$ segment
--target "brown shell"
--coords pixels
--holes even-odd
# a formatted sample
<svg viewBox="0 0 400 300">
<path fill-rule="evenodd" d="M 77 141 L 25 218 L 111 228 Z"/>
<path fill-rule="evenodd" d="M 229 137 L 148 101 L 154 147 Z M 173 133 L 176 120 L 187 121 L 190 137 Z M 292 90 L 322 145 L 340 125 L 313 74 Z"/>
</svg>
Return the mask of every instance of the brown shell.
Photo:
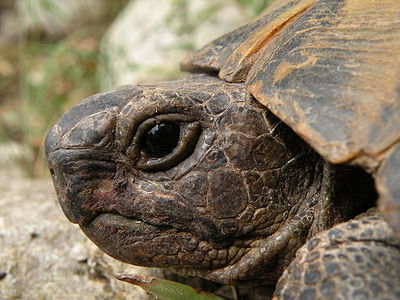
<svg viewBox="0 0 400 300">
<path fill-rule="evenodd" d="M 202 69 L 218 71 L 221 79 L 231 82 L 245 82 L 251 94 L 290 126 L 320 154 L 332 163 L 349 163 L 359 165 L 375 173 L 380 194 L 379 205 L 393 226 L 400 230 L 400 193 L 394 193 L 400 176 L 398 171 L 400 167 L 399 146 L 394 149 L 400 138 L 400 0 L 277 0 L 261 17 L 234 31 L 212 42 L 185 59 L 181 68 L 192 71 Z"/>
</svg>

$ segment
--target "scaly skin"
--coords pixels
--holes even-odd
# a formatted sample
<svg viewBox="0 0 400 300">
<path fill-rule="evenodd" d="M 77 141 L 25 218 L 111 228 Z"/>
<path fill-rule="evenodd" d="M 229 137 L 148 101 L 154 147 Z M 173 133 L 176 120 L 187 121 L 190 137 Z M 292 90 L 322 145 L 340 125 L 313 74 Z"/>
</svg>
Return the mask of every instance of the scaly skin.
<svg viewBox="0 0 400 300">
<path fill-rule="evenodd" d="M 169 267 L 182 274 L 198 276 L 221 283 L 238 284 L 274 284 L 293 258 L 298 248 L 314 235 L 340 222 L 348 220 L 372 205 L 375 198 L 372 179 L 360 170 L 349 167 L 332 165 L 319 156 L 278 119 L 253 99 L 242 84 L 230 84 L 208 75 L 196 75 L 180 81 L 162 83 L 157 85 L 127 86 L 114 91 L 90 97 L 65 114 L 51 130 L 46 141 L 46 155 L 61 206 L 70 221 L 78 224 L 89 238 L 108 254 L 125 262 L 142 266 Z M 143 135 L 151 126 L 163 120 L 180 125 L 181 138 L 172 154 L 153 159 L 143 148 Z"/>
<path fill-rule="evenodd" d="M 336 226 L 317 235 L 299 250 L 296 257 L 285 271 L 278 283 L 274 299 L 394 299 L 400 299 L 400 241 L 395 237 L 394 232 L 375 209 L 371 210 L 353 220 Z"/>
</svg>

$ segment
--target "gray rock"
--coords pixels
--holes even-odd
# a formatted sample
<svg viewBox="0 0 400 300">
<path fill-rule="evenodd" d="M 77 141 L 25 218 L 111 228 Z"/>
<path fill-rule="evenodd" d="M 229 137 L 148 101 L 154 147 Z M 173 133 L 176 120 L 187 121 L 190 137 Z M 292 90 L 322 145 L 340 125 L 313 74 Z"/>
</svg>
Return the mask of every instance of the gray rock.
<svg viewBox="0 0 400 300">
<path fill-rule="evenodd" d="M 52 184 L 49 180 L 27 180 L 11 169 L 0 171 L 0 299 L 128 299 L 147 299 L 147 295 L 140 289 L 114 279 L 114 273 L 124 273 L 149 274 L 149 269 L 135 267 L 121 263 L 105 255 L 83 235 L 80 229 L 68 222 L 57 204 Z M 152 275 L 157 274 L 155 270 Z"/>
<path fill-rule="evenodd" d="M 131 83 L 137 83 L 170 79 L 179 76 L 179 63 L 187 52 L 198 47 L 243 23 L 244 19 L 248 18 L 245 11 L 234 1 L 219 0 L 213 1 L 194 0 L 188 1 L 162 0 L 132 0 L 109 29 L 102 41 L 101 84 L 104 90 Z"/>
</svg>

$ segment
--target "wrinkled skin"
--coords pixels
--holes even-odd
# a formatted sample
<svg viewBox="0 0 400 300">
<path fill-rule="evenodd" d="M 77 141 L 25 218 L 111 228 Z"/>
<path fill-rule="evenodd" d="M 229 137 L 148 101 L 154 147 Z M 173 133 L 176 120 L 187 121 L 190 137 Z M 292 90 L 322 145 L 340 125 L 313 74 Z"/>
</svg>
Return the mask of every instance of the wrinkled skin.
<svg viewBox="0 0 400 300">
<path fill-rule="evenodd" d="M 90 97 L 65 114 L 51 130 L 46 141 L 46 152 L 48 163 L 62 208 L 70 221 L 78 224 L 89 238 L 108 254 L 127 263 L 145 266 L 169 267 L 182 274 L 198 276 L 221 283 L 240 284 L 274 284 L 293 258 L 298 248 L 317 233 L 349 219 L 373 205 L 375 194 L 371 178 L 358 169 L 332 165 L 321 158 L 285 125 L 251 97 L 242 84 L 230 84 L 208 75 L 196 75 L 181 81 L 163 83 L 156 86 L 127 86 L 114 91 Z M 177 145 L 170 153 L 161 157 L 152 157 L 146 149 L 144 140 L 149 129 L 163 121 L 179 125 L 180 135 Z"/>
</svg>

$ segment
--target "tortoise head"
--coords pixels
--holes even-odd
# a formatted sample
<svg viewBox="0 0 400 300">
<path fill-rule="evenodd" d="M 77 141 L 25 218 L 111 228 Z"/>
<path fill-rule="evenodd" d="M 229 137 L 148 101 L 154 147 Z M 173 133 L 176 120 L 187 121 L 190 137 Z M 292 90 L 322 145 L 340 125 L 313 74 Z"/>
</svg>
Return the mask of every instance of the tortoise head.
<svg viewBox="0 0 400 300">
<path fill-rule="evenodd" d="M 127 86 L 114 91 L 90 97 L 67 112 L 51 130 L 46 141 L 46 152 L 49 166 L 61 206 L 70 221 L 78 224 L 88 237 L 107 253 L 124 262 L 145 266 L 172 267 L 184 273 L 198 275 L 221 282 L 253 281 L 257 280 L 273 282 L 297 249 L 304 241 L 313 222 L 321 222 L 318 216 L 323 214 L 330 224 L 339 215 L 317 200 L 323 188 L 323 160 L 317 155 L 285 125 L 252 98 L 241 84 L 232 84 L 207 76 L 196 76 L 185 80 L 163 83 L 156 86 Z M 264 275 L 248 267 L 253 261 L 257 267 L 266 261 L 255 262 L 254 255 L 262 251 L 263 245 L 270 249 L 268 263 L 274 262 Z M 325 209 L 316 211 L 317 202 Z M 216 270 L 223 273 L 215 275 Z"/>
<path fill-rule="evenodd" d="M 318 160 L 311 150 L 287 127 L 253 99 L 242 85 L 227 83 L 207 76 L 200 77 L 152 86 L 127 86 L 114 91 L 90 97 L 67 112 L 51 130 L 46 139 L 47 160 L 62 208 L 70 221 L 79 225 L 89 238 L 107 253 L 122 261 L 139 265 L 184 268 L 216 268 L 233 264 L 267 236 L 276 232 L 301 205 L 301 200 L 313 184 Z"/>
</svg>

